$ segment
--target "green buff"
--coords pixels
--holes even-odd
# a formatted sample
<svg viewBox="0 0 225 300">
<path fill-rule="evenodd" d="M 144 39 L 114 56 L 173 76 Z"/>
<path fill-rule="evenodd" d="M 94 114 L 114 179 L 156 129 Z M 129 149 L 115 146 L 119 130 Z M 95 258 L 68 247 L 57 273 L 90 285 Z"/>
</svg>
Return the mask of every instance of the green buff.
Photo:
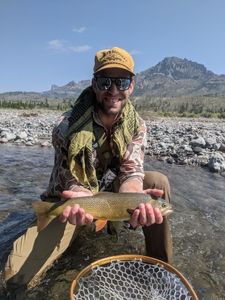
<svg viewBox="0 0 225 300">
<path fill-rule="evenodd" d="M 76 181 L 77 181 L 85 187 L 90 189 L 94 193 L 99 191 L 98 183 L 96 175 L 96 171 L 93 164 L 92 154 L 93 150 L 92 148 L 93 142 L 96 142 L 93 127 L 93 114 L 95 99 L 95 94 L 90 86 L 86 89 L 85 89 L 76 102 L 73 108 L 69 123 L 69 140 L 70 142 L 68 154 L 70 171 Z M 119 154 L 120 159 L 122 159 L 127 149 L 127 145 L 131 142 L 139 127 L 139 119 L 138 115 L 130 101 L 128 101 L 123 109 L 122 116 L 118 122 L 113 128 L 112 137 L 114 152 Z M 97 144 L 101 147 L 100 139 Z"/>
</svg>

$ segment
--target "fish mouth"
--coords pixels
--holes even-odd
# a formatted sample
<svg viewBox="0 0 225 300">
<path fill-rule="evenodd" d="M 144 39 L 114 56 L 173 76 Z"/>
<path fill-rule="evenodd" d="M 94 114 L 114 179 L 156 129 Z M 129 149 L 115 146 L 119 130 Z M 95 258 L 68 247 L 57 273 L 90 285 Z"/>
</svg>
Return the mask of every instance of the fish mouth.
<svg viewBox="0 0 225 300">
<path fill-rule="evenodd" d="M 173 212 L 173 210 L 171 209 L 167 209 L 169 210 L 166 210 L 163 212 L 163 216 L 167 216 Z"/>
</svg>

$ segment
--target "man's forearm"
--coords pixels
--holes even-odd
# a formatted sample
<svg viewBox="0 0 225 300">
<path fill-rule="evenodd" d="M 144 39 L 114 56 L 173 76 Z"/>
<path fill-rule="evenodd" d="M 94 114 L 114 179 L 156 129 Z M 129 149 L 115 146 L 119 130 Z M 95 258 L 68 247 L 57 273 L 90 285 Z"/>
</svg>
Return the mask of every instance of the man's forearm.
<svg viewBox="0 0 225 300">
<path fill-rule="evenodd" d="M 134 179 L 129 179 L 123 182 L 120 187 L 119 190 L 119 192 L 143 192 L 143 184 L 142 180 L 141 180 L 137 178 L 132 178 Z"/>
</svg>

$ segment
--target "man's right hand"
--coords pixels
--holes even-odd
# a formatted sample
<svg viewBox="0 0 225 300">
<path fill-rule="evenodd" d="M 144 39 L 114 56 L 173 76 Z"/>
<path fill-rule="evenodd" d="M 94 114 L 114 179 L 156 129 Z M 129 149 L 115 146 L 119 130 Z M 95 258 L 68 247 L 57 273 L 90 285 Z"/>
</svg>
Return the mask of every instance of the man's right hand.
<svg viewBox="0 0 225 300">
<path fill-rule="evenodd" d="M 67 206 L 59 217 L 60 221 L 64 223 L 64 222 L 68 221 L 71 224 L 79 226 L 87 225 L 91 224 L 93 220 L 93 216 L 91 214 L 85 213 L 84 209 L 80 207 L 79 203 L 74 205 L 75 206 Z M 62 197 L 66 199 L 69 199 L 78 197 L 91 196 L 93 195 L 91 191 L 87 190 L 75 191 L 67 190 L 69 191 L 63 191 L 62 193 Z"/>
</svg>

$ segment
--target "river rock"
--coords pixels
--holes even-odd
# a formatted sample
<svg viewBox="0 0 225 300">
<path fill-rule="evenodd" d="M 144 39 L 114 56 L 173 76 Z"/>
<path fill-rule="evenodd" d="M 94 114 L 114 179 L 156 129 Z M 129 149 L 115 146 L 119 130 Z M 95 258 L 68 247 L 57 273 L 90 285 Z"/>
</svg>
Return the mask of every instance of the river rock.
<svg viewBox="0 0 225 300">
<path fill-rule="evenodd" d="M 225 169 L 225 160 L 223 156 L 219 153 L 214 153 L 210 156 L 208 166 L 211 171 L 216 172 L 223 172 Z"/>
<path fill-rule="evenodd" d="M 194 138 L 196 139 L 191 140 L 190 145 L 191 143 L 192 147 L 199 147 L 204 148 L 206 144 L 206 142 L 204 138 L 202 137 L 197 137 L 199 138 Z"/>
<path fill-rule="evenodd" d="M 1 133 L 1 137 L 6 139 L 8 141 L 14 141 L 16 139 L 16 135 L 13 133 L 9 131 L 2 131 Z"/>
<path fill-rule="evenodd" d="M 223 163 L 212 158 L 213 153 L 219 153 L 225 160 L 225 142 L 224 138 L 225 130 L 225 122 L 221 120 L 199 119 L 181 119 L 177 118 L 171 119 L 166 119 L 158 118 L 156 119 L 147 121 L 147 133 L 148 143 L 146 149 L 146 154 L 155 158 L 169 163 L 184 164 L 195 166 L 202 166 L 209 167 L 210 170 L 214 172 L 220 172 L 223 168 Z M 209 165 L 210 158 L 211 161 Z"/>
<path fill-rule="evenodd" d="M 24 131 L 20 132 L 19 132 L 16 137 L 17 139 L 21 139 L 26 140 L 28 136 L 26 132 Z"/>
<path fill-rule="evenodd" d="M 224 152 L 225 152 L 225 143 L 223 144 L 221 144 L 219 150 L 219 151 Z"/>
</svg>

